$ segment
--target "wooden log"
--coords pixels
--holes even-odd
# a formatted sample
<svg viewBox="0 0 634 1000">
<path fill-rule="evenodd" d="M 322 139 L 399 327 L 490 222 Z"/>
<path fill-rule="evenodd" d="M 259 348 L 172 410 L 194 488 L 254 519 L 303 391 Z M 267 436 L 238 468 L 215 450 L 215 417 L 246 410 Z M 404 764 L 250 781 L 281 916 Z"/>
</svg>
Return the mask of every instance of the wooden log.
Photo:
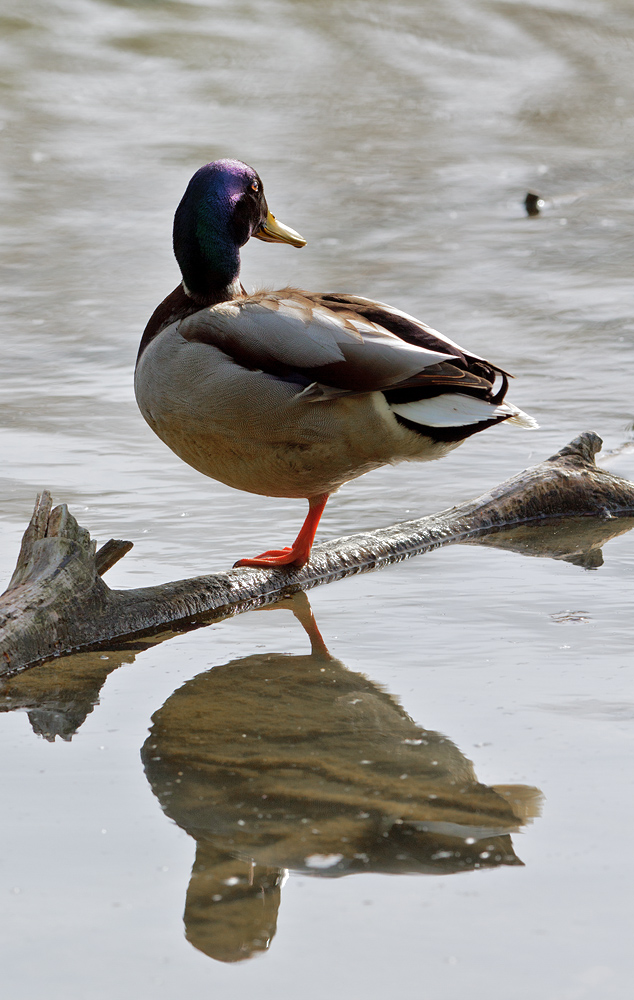
<svg viewBox="0 0 634 1000">
<path fill-rule="evenodd" d="M 551 555 L 593 566 L 600 560 L 600 544 L 632 527 L 634 511 L 634 484 L 598 468 L 593 460 L 602 443 L 595 433 L 582 434 L 551 458 L 502 483 L 486 494 L 445 511 L 370 532 L 359 533 L 316 545 L 306 567 L 269 570 L 241 568 L 140 589 L 112 590 L 100 576 L 132 547 L 129 542 L 111 540 L 98 551 L 87 530 L 80 526 L 64 504 L 53 508 L 50 493 L 39 496 L 7 591 L 0 598 L 0 676 L 8 676 L 26 667 L 69 652 L 150 634 L 170 626 L 193 627 L 275 601 L 289 594 L 380 567 L 457 541 L 501 544 L 530 554 Z M 553 535 L 553 523 L 564 529 L 565 545 L 558 530 Z"/>
</svg>

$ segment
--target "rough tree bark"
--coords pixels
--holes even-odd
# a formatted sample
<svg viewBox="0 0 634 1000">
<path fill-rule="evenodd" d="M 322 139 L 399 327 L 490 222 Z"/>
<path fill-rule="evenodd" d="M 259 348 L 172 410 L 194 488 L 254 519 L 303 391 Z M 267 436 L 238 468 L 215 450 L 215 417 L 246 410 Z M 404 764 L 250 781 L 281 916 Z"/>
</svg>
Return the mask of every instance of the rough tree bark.
<svg viewBox="0 0 634 1000">
<path fill-rule="evenodd" d="M 528 554 L 560 557 L 590 567 L 600 562 L 600 545 L 610 537 L 630 529 L 634 512 L 634 484 L 596 467 L 594 457 L 603 444 L 596 434 L 586 432 L 546 461 L 523 472 L 479 497 L 442 512 L 371 532 L 360 533 L 316 545 L 306 567 L 269 570 L 245 568 L 138 589 L 113 590 L 100 577 L 133 546 L 130 542 L 111 540 L 98 551 L 89 534 L 62 505 L 53 509 L 49 493 L 39 496 L 7 591 L 0 598 L 0 676 L 7 676 L 43 660 L 88 647 L 147 635 L 170 626 L 192 627 L 277 600 L 282 596 L 390 564 L 441 546 L 459 542 L 477 542 L 513 548 Z M 545 535 L 544 526 L 555 524 Z"/>
</svg>

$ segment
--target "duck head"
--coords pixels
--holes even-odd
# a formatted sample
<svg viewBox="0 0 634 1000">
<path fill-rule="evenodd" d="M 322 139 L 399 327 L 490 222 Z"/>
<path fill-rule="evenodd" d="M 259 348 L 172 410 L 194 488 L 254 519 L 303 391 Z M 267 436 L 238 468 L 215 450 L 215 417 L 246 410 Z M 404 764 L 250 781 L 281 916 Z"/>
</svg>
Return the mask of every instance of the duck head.
<svg viewBox="0 0 634 1000">
<path fill-rule="evenodd" d="M 202 304 L 210 304 L 230 298 L 239 293 L 240 249 L 252 236 L 268 242 L 284 242 L 300 248 L 307 243 L 298 233 L 278 222 L 268 209 L 261 180 L 256 171 L 242 161 L 223 159 L 206 164 L 194 174 L 176 211 L 173 232 L 174 251 L 183 276 L 183 284 L 187 293 Z"/>
</svg>

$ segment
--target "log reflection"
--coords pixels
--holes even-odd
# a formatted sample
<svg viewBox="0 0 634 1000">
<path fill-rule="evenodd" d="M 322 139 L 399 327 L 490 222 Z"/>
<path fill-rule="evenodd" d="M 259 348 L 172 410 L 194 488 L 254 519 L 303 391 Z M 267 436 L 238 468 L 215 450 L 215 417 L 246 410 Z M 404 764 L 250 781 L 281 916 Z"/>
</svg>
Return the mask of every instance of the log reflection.
<svg viewBox="0 0 634 1000">
<path fill-rule="evenodd" d="M 174 693 L 154 716 L 152 730 L 141 752 L 147 776 L 165 812 L 197 840 L 197 852 L 187 896 L 184 919 L 188 941 L 209 956 L 225 962 L 239 961 L 267 949 L 275 932 L 282 883 L 287 870 L 323 877 L 336 877 L 361 872 L 443 874 L 522 863 L 513 850 L 510 834 L 538 813 L 539 791 L 525 786 L 487 786 L 478 782 L 471 763 L 448 738 L 417 726 L 390 694 L 330 656 L 312 619 L 306 596 L 301 594 L 292 599 L 292 608 L 312 639 L 310 655 L 260 654 L 234 660 L 197 676 Z"/>
<path fill-rule="evenodd" d="M 100 692 L 110 673 L 124 664 L 134 663 L 138 649 L 122 647 L 116 649 L 76 654 L 38 665 L 14 677 L 0 678 L 0 712 L 26 711 L 34 733 L 52 743 L 57 737 L 69 742 L 98 704 Z"/>
<path fill-rule="evenodd" d="M 545 517 L 540 523 L 511 525 L 463 540 L 462 544 L 501 548 L 526 556 L 552 559 L 567 562 L 585 569 L 599 569 L 604 563 L 602 548 L 607 542 L 631 531 L 634 526 L 634 517 L 613 518 L 606 514 L 604 518 L 577 516 L 553 519 Z"/>
</svg>

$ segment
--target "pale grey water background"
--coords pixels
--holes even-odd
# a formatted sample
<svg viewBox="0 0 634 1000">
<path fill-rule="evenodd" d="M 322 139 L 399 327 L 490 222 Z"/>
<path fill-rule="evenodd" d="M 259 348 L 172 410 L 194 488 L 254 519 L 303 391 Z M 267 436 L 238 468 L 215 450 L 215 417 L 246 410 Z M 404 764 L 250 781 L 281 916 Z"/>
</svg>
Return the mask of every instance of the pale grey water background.
<svg viewBox="0 0 634 1000">
<path fill-rule="evenodd" d="M 0 29 L 3 85 L 0 140 L 2 401 L 0 411 L 1 577 L 8 580 L 36 490 L 48 486 L 98 538 L 130 537 L 136 548 L 109 576 L 110 585 L 134 586 L 226 568 L 235 558 L 290 539 L 305 513 L 302 503 L 255 499 L 204 479 L 174 458 L 143 424 L 132 397 L 131 374 L 141 329 L 154 306 L 177 283 L 170 245 L 172 213 L 192 172 L 207 159 L 236 155 L 259 169 L 273 212 L 309 239 L 303 252 L 257 243 L 244 251 L 243 281 L 355 292 L 394 302 L 517 374 L 511 398 L 536 416 L 543 429 L 532 435 L 505 426 L 477 437 L 440 464 L 382 470 L 344 488 L 328 507 L 319 537 L 331 537 L 432 511 L 471 496 L 555 450 L 583 429 L 597 430 L 611 451 L 630 441 L 634 409 L 633 253 L 634 11 L 629 0 L 378 2 L 97 2 L 93 0 L 5 0 Z M 307 640 L 287 611 L 259 612 L 166 642 L 110 676 L 97 707 L 71 743 L 34 736 L 23 712 L 0 715 L 3 766 L 0 880 L 3 994 L 14 1000 L 212 996 L 229 1000 L 385 996 L 618 1000 L 632 996 L 632 579 L 634 539 L 627 535 L 609 544 L 599 571 L 487 549 L 455 548 L 313 592 L 310 600 L 332 654 L 395 694 L 418 724 L 447 734 L 472 761 L 481 782 L 537 785 L 545 795 L 543 815 L 513 840 L 525 867 L 435 877 L 363 875 L 335 880 L 291 876 L 284 888 L 277 934 L 267 955 L 233 966 L 216 963 L 186 943 L 180 919 L 194 851 L 193 841 L 161 813 L 138 758 L 153 713 L 187 679 L 210 667 L 258 652 L 306 652 Z M 520 203 L 529 187 L 548 199 L 542 218 L 526 220 Z M 634 451 L 623 450 L 604 461 L 614 471 L 634 478 Z"/>
</svg>

